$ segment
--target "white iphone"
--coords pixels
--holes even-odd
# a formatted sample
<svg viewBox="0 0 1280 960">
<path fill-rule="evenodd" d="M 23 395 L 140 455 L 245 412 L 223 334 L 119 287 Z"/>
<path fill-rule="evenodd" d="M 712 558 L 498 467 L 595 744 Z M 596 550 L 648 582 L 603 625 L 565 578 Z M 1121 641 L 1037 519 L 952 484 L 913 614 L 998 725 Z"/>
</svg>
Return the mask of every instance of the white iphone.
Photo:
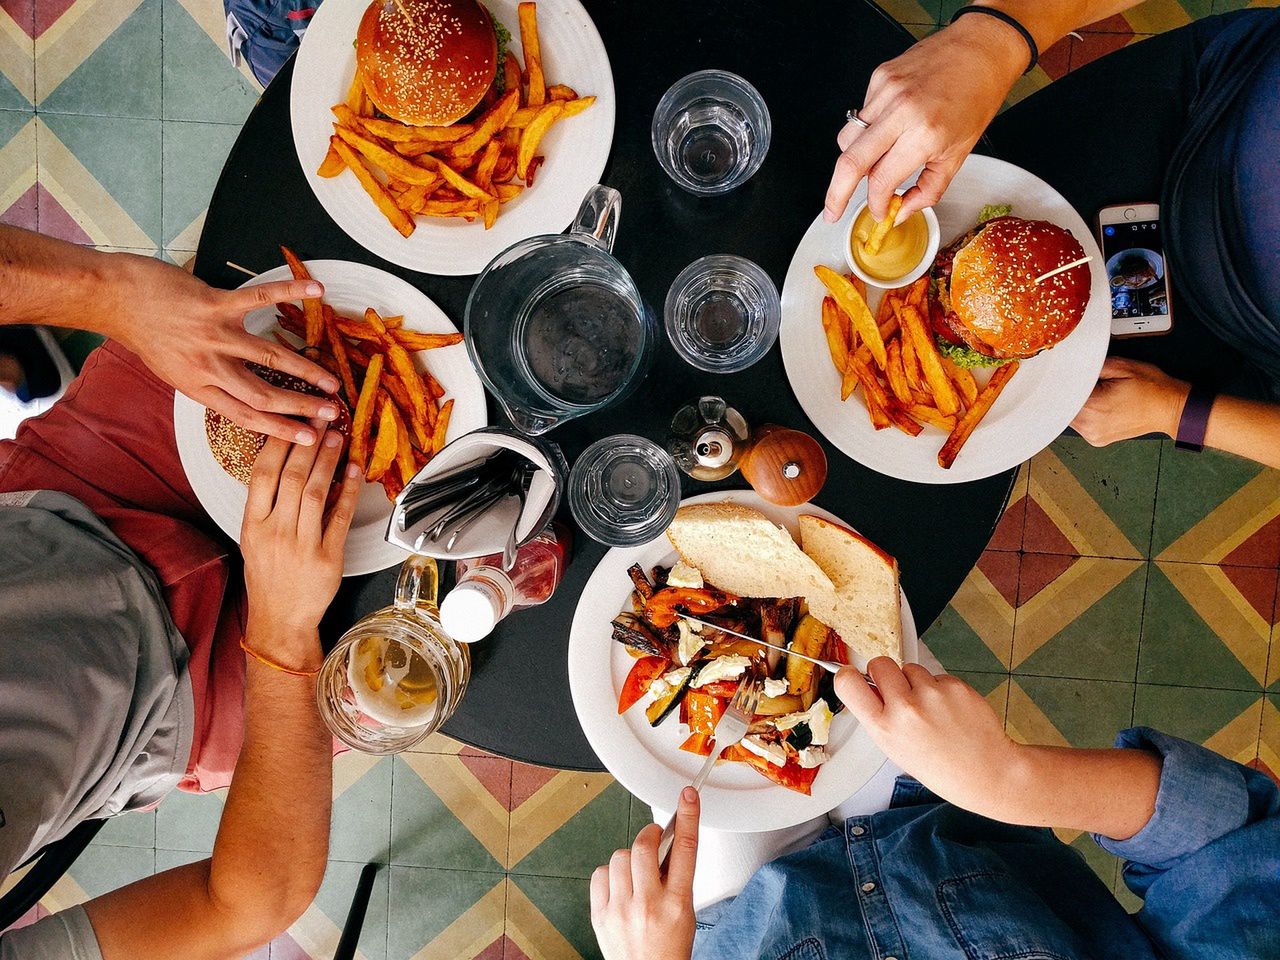
<svg viewBox="0 0 1280 960">
<path fill-rule="evenodd" d="M 1142 336 L 1167 333 L 1172 327 L 1167 266 L 1157 203 L 1109 205 L 1098 213 L 1099 241 L 1102 249 L 1111 296 L 1112 335 L 1116 337 Z"/>
</svg>

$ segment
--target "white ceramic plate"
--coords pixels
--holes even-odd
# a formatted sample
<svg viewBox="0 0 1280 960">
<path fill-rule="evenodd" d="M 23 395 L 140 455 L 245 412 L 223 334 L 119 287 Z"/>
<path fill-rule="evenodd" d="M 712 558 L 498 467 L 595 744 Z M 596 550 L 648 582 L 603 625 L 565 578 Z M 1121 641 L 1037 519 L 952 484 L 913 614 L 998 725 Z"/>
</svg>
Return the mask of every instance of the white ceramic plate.
<svg viewBox="0 0 1280 960">
<path fill-rule="evenodd" d="M 644 546 L 610 549 L 592 574 L 576 609 L 569 642 L 569 680 L 576 713 L 590 744 L 612 775 L 644 802 L 660 809 L 672 809 L 681 789 L 693 780 L 704 758 L 679 750 L 689 731 L 673 717 L 656 728 L 650 727 L 640 704 L 620 716 L 617 712 L 618 695 L 634 660 L 612 637 L 611 620 L 625 607 L 632 588 L 626 570 L 636 562 L 646 569 L 673 564 L 678 557 L 665 536 Z M 831 759 L 820 769 L 809 797 L 771 783 L 756 771 L 741 763 L 721 763 L 711 774 L 702 793 L 702 825 L 731 832 L 754 832 L 783 828 L 823 815 L 859 790 L 885 762 L 885 757 L 846 709 L 833 719 L 830 741 Z M 799 515 L 806 513 L 843 524 L 838 517 L 812 504 L 788 508 L 769 504 L 752 491 L 722 491 L 686 499 L 684 503 L 734 501 L 753 507 L 797 535 Z M 919 645 L 913 618 L 904 594 L 902 601 L 904 657 L 909 663 L 918 661 Z"/>
<path fill-rule="evenodd" d="M 615 118 L 615 98 L 612 73 L 606 50 L 594 24 L 578 0 L 538 0 L 539 37 L 547 82 L 569 84 L 582 96 L 596 95 L 596 102 L 583 113 L 553 125 L 538 149 L 546 158 L 532 187 L 504 206 L 494 226 L 486 231 L 481 222 L 419 217 L 414 234 L 405 239 L 386 220 L 349 170 L 329 180 L 316 175 L 333 132 L 331 106 L 344 100 L 355 71 L 354 37 L 369 0 L 328 0 L 314 14 L 297 55 L 291 90 L 291 123 L 296 151 L 306 178 L 326 212 L 356 242 L 386 260 L 421 272 L 449 275 L 476 275 L 498 253 L 527 236 L 560 233 L 571 223 L 587 190 L 600 180 L 611 148 Z M 511 49 L 521 58 L 516 0 L 486 0 L 487 9 L 512 33 Z"/>
<path fill-rule="evenodd" d="M 325 299 L 338 313 L 360 317 L 368 306 L 385 316 L 404 315 L 404 329 L 425 333 L 451 333 L 457 330 L 446 315 L 425 295 L 401 279 L 370 266 L 345 261 L 319 260 L 305 262 L 311 274 L 325 285 Z M 238 542 L 248 488 L 225 472 L 210 452 L 204 425 L 205 407 L 177 392 L 174 404 L 174 425 L 178 449 L 186 476 L 205 510 L 228 536 Z M 448 430 L 449 441 L 487 424 L 486 397 L 463 344 L 453 346 L 415 353 L 413 358 L 420 369 L 428 366 L 455 404 Z M 344 577 L 369 573 L 400 563 L 407 554 L 401 547 L 386 542 L 385 535 L 392 506 L 380 484 L 364 484 L 345 552 Z M 277 328 L 275 307 L 258 309 L 246 315 L 245 326 L 250 332 L 264 337 Z M 288 267 L 277 267 L 251 280 L 244 286 L 290 278 Z"/>
<path fill-rule="evenodd" d="M 1080 410 L 1092 390 L 1106 355 L 1111 330 L 1110 293 L 1102 256 L 1091 230 L 1066 200 L 1049 185 L 1023 169 L 986 156 L 970 155 L 935 209 L 944 247 L 975 224 L 981 208 L 988 204 L 1012 204 L 1014 216 L 1050 221 L 1070 230 L 1093 261 L 1087 265 L 1092 279 L 1090 298 L 1082 322 L 1061 343 L 1022 364 L 948 470 L 937 465 L 937 454 L 946 436 L 942 429 L 926 425 L 915 439 L 891 427 L 877 432 L 870 424 L 860 392 L 841 403 L 840 380 L 832 364 L 819 316 L 825 289 L 812 271 L 815 264 L 825 264 L 843 273 L 846 269 L 843 249 L 853 212 L 866 197 L 865 179 L 854 194 L 844 218 L 834 225 L 817 218 L 804 236 L 792 260 L 782 292 L 781 344 L 787 377 L 803 409 L 823 436 L 852 459 L 881 473 L 898 478 L 925 483 L 956 483 L 984 478 L 1020 465 L 1057 438 Z M 876 311 L 882 291 L 870 289 L 869 306 Z M 985 383 L 991 372 L 974 370 L 980 383 Z"/>
</svg>

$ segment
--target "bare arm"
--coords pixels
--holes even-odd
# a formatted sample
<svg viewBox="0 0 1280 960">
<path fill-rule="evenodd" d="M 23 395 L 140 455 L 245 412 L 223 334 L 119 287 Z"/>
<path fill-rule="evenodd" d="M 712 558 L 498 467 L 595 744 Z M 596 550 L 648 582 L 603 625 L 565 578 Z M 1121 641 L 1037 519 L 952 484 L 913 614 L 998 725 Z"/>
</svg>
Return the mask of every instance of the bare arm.
<svg viewBox="0 0 1280 960">
<path fill-rule="evenodd" d="M 241 957 L 285 930 L 310 904 L 324 876 L 330 826 L 332 741 L 316 711 L 314 678 L 291 675 L 247 659 L 245 737 L 210 859 L 172 869 L 92 900 L 85 906 L 105 960 L 221 960 Z M 342 551 L 361 480 L 346 474 L 340 499 L 322 528 L 325 495 L 341 452 L 341 440 L 331 431 L 319 447 L 295 447 L 291 453 L 281 441 L 269 440 L 256 464 L 243 535 L 250 616 L 245 644 L 296 670 L 318 669 L 322 656 L 316 625 L 341 579 Z"/>
<path fill-rule="evenodd" d="M 323 288 L 313 281 L 281 281 L 228 292 L 212 288 L 177 267 L 152 258 L 123 253 L 109 254 L 24 230 L 0 225 L 0 324 L 34 324 L 90 330 L 120 341 L 145 362 L 152 372 L 179 391 L 251 429 L 296 442 L 315 443 L 316 431 L 292 417 L 335 419 L 339 413 L 330 400 L 268 385 L 245 367 L 246 360 L 282 370 L 333 394 L 338 388 L 337 380 L 321 367 L 274 342 L 246 333 L 243 316 L 254 308 L 320 294 Z"/>
<path fill-rule="evenodd" d="M 934 675 L 917 663 L 901 667 L 881 656 L 867 666 L 877 686 L 873 689 L 855 669 L 842 670 L 836 680 L 836 691 L 887 756 L 939 796 L 972 812 L 1007 823 L 1086 830 L 1119 840 L 1128 839 L 1144 827 L 1154 812 L 1162 765 L 1157 755 L 1139 750 L 1093 750 L 1024 745 L 1013 742 L 984 698 L 957 677 Z"/>
</svg>

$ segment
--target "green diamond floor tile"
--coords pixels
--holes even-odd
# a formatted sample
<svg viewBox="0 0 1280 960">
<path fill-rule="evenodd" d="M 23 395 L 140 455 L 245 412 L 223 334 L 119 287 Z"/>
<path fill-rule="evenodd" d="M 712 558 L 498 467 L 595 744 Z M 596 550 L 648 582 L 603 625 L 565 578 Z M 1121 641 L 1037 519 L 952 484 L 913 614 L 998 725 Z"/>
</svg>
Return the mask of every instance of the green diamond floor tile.
<svg viewBox="0 0 1280 960">
<path fill-rule="evenodd" d="M 165 11 L 163 61 L 164 119 L 203 121 L 242 124 L 255 104 L 259 94 L 254 84 L 244 77 L 228 60 L 224 45 L 214 41 L 180 3 L 168 3 Z"/>
<path fill-rule="evenodd" d="M 580 956 L 589 960 L 598 960 L 601 956 L 590 922 L 589 909 L 589 881 L 583 879 L 522 875 L 510 877 L 510 882 L 554 928 L 559 937 L 543 936 L 540 953 L 545 956 L 570 957 L 560 949 L 556 949 L 560 937 Z M 510 906 L 508 912 L 508 935 L 519 944 L 519 939 L 510 928 L 519 925 L 524 918 L 514 914 Z M 514 902 L 516 895 L 513 890 L 508 899 Z"/>
<path fill-rule="evenodd" d="M 174 791 L 167 796 L 156 810 L 156 848 L 161 849 L 197 852 L 207 854 L 212 851 L 223 808 L 225 791 L 209 794 L 196 794 Z"/>
<path fill-rule="evenodd" d="M 29 108 L 25 110 L 0 110 L 0 224 L 34 230 L 38 226 L 37 145 L 37 125 L 34 120 L 34 112 Z"/>
<path fill-rule="evenodd" d="M 1138 684 L 1134 713 L 1134 724 L 1152 727 L 1161 731 L 1205 746 L 1240 762 L 1248 762 L 1258 755 L 1258 750 L 1263 698 L 1261 694 L 1229 690 Z"/>
<path fill-rule="evenodd" d="M 334 759 L 335 796 L 333 802 L 329 854 L 330 860 L 388 863 L 390 850 L 392 798 L 392 772 L 393 762 L 391 758 L 375 758 L 351 751 Z"/>
<path fill-rule="evenodd" d="M 151 875 L 155 872 L 155 850 L 140 847 L 103 846 L 90 844 L 70 868 L 67 874 L 84 892 L 88 898 L 96 897 Z"/>
<path fill-rule="evenodd" d="M 1013 636 L 1013 673 L 1045 676 L 1124 681 L 1133 679 L 1139 653 L 1140 618 L 1147 577 L 1145 561 L 1087 557 L 1073 558 L 1029 553 L 1023 556 L 1019 589 L 1019 604 Z"/>
<path fill-rule="evenodd" d="M 0 71 L 0 109 L 9 110 L 19 110 L 30 109 L 32 103 L 4 73 Z M 11 64 L 6 64 L 6 68 L 18 77 L 20 82 L 29 88 L 34 88 L 34 50 L 29 59 L 24 58 Z"/>
<path fill-rule="evenodd" d="M 313 946 L 312 955 L 327 960 L 332 955 L 352 902 L 363 864 L 330 859 L 323 882 L 314 902 L 314 909 L 319 910 L 330 923 L 326 925 L 312 923 L 306 916 L 294 926 L 295 936 L 286 935 L 273 944 L 273 955 L 284 952 L 285 940 L 303 941 Z M 357 949 L 369 960 L 385 960 L 387 953 L 389 914 L 389 869 L 383 866 L 376 873 Z M 323 926 L 323 932 L 316 929 Z"/>
<path fill-rule="evenodd" d="M 104 846 L 125 846 L 152 849 L 156 844 L 156 810 L 141 812 L 133 812 L 109 818 L 93 839 L 92 844 Z"/>
<path fill-rule="evenodd" d="M 447 867 L 454 870 L 501 871 L 505 857 L 508 823 L 503 783 L 509 792 L 511 761 L 494 758 L 468 758 L 465 762 L 455 756 L 421 755 L 394 758 L 391 817 L 391 863 L 422 867 Z M 501 812 L 501 818 L 476 818 L 470 807 L 488 805 Z M 491 787 L 499 792 L 499 797 L 487 796 Z"/>
<path fill-rule="evenodd" d="M 986 550 L 939 618 L 926 630 L 922 639 L 947 671 L 964 670 L 999 672 L 1007 671 L 1014 635 L 1014 615 L 1022 556 L 1015 552 Z"/>
<path fill-rule="evenodd" d="M 985 697 L 989 696 L 1006 681 L 1011 678 L 1009 673 L 960 670 L 947 671 L 967 683 Z"/>
<path fill-rule="evenodd" d="M 1266 675 L 1272 618 L 1280 572 L 1259 568 L 1229 568 L 1195 564 L 1153 563 L 1142 620 L 1142 643 L 1137 678 L 1140 682 L 1250 690 L 1260 690 Z"/>
<path fill-rule="evenodd" d="M 547 876 L 586 878 L 617 849 L 629 843 L 630 811 L 630 794 L 619 784 L 613 783 L 582 808 L 538 846 L 511 867 L 511 872 Z"/>
<path fill-rule="evenodd" d="M 69 75 L 65 75 L 64 58 L 57 48 L 38 57 L 36 64 L 37 103 L 42 113 L 80 113 L 107 116 L 159 119 L 161 104 L 161 0 L 143 0 L 131 14 L 92 51 Z"/>
<path fill-rule="evenodd" d="M 1118 731 L 1131 725 L 1135 691 L 1135 684 L 1106 681 L 1024 676 L 1014 676 L 1011 688 L 1006 729 L 1015 740 L 1038 744 L 1101 748 L 1111 746 Z"/>
<path fill-rule="evenodd" d="M 486 873 L 414 867 L 392 866 L 390 870 L 388 960 L 429 960 L 463 960 L 476 954 L 502 935 L 506 893 L 504 876 L 500 873 Z M 455 938 L 462 943 L 473 944 L 477 939 L 489 941 L 465 952 L 451 945 Z M 439 939 L 446 939 L 447 943 L 435 944 Z"/>
<path fill-rule="evenodd" d="M 162 139 L 163 201 L 162 233 L 164 246 L 173 245 L 181 239 L 179 246 L 188 249 L 195 247 L 209 202 L 226 159 L 239 133 L 236 125 L 166 121 L 163 125 Z"/>
</svg>

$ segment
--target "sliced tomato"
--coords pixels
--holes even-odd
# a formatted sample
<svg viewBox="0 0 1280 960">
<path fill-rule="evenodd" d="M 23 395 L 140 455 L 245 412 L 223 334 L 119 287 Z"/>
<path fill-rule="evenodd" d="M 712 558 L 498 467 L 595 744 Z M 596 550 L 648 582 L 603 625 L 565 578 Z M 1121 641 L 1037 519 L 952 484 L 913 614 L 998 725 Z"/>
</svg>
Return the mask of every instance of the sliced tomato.
<svg viewBox="0 0 1280 960">
<path fill-rule="evenodd" d="M 713 738 L 708 735 L 697 733 L 692 733 L 679 748 L 682 750 L 704 756 L 709 756 L 711 752 L 713 742 Z"/>
<path fill-rule="evenodd" d="M 634 663 L 625 680 L 619 697 L 618 714 L 624 713 L 638 702 L 648 690 L 652 681 L 663 674 L 669 668 L 669 662 L 664 658 L 656 656 L 646 656 L 639 659 Z"/>
<path fill-rule="evenodd" d="M 740 684 L 740 679 L 716 681 L 698 688 L 699 692 L 715 697 L 725 699 L 732 699 L 736 692 Z"/>
<path fill-rule="evenodd" d="M 820 655 L 827 659 L 845 665 L 850 665 L 848 646 L 838 634 L 832 631 L 829 636 L 826 646 L 825 652 Z"/>
<path fill-rule="evenodd" d="M 806 769 L 799 766 L 798 762 L 793 759 L 780 768 L 737 744 L 726 749 L 722 755 L 723 759 L 739 761 L 750 765 L 772 782 L 808 796 L 811 792 L 812 784 L 820 767 Z"/>
<path fill-rule="evenodd" d="M 693 734 L 713 735 L 716 726 L 727 706 L 727 700 L 711 695 L 704 688 L 690 691 L 685 696 L 686 717 L 685 721 Z"/>
<path fill-rule="evenodd" d="M 664 629 L 674 624 L 678 618 L 677 607 L 692 615 L 701 615 L 715 611 L 735 598 L 719 590 L 704 588 L 700 589 L 667 587 L 656 592 L 645 604 L 645 618 L 658 628 Z"/>
</svg>

